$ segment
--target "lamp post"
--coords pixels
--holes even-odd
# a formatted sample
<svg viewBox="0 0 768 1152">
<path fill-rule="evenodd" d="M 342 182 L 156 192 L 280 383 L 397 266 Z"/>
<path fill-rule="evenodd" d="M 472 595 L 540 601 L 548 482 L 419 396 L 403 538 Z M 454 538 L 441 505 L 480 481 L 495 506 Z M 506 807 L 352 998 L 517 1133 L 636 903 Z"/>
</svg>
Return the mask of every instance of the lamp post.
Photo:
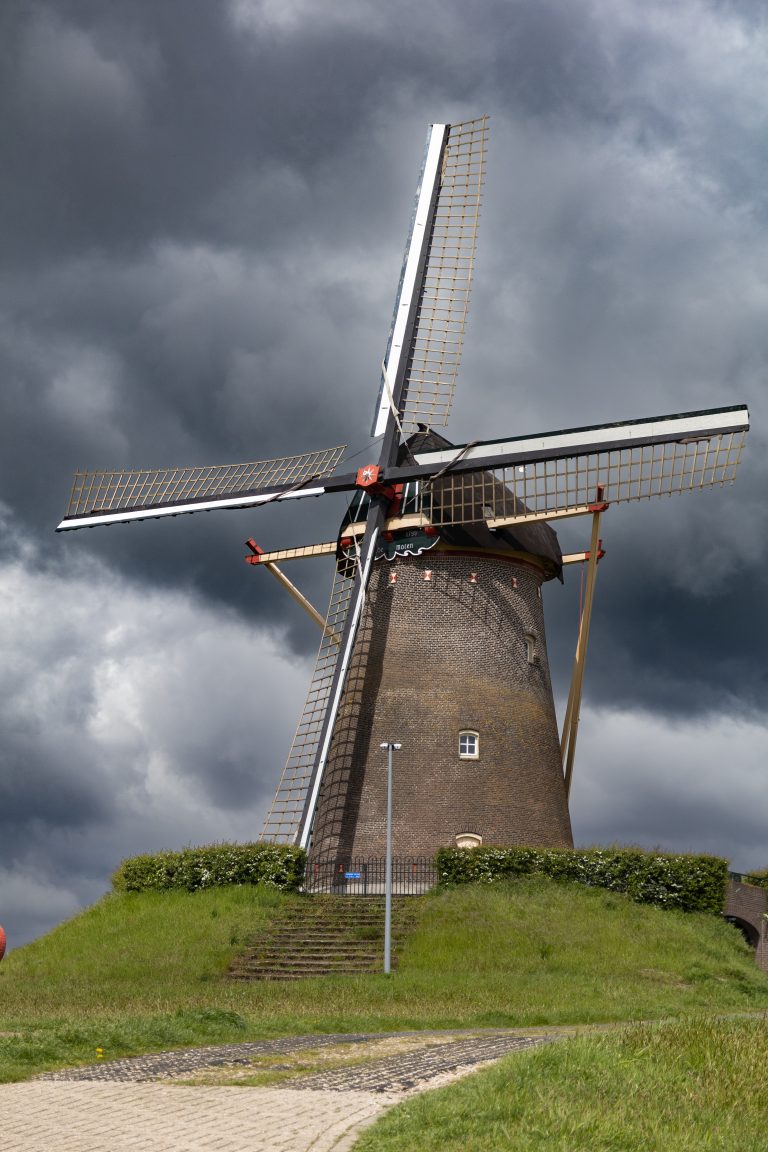
<svg viewBox="0 0 768 1152">
<path fill-rule="evenodd" d="M 380 744 L 381 749 L 386 749 L 388 754 L 387 801 L 386 852 L 385 893 L 385 932 L 384 955 L 384 973 L 389 974 L 391 970 L 391 922 L 392 900 L 392 802 L 393 780 L 393 752 L 401 749 L 402 745 L 394 741 Z"/>
</svg>

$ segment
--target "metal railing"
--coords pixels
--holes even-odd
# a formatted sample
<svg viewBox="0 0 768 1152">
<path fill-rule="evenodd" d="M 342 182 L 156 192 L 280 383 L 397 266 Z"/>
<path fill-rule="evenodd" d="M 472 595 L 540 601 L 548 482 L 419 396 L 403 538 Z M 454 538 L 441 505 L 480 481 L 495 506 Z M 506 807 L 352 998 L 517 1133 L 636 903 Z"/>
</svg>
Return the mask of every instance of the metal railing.
<svg viewBox="0 0 768 1152">
<path fill-rule="evenodd" d="M 757 887 L 768 887 L 765 876 L 760 874 L 744 873 L 743 872 L 729 871 L 728 875 L 730 880 L 736 883 L 745 884 Z"/>
<path fill-rule="evenodd" d="M 355 896 L 383 896 L 385 892 L 386 859 L 381 858 L 330 859 L 310 859 L 306 866 L 304 890 L 309 893 L 326 893 Z M 436 885 L 439 875 L 430 857 L 394 857 L 392 864 L 392 895 L 402 896 L 423 894 Z"/>
</svg>

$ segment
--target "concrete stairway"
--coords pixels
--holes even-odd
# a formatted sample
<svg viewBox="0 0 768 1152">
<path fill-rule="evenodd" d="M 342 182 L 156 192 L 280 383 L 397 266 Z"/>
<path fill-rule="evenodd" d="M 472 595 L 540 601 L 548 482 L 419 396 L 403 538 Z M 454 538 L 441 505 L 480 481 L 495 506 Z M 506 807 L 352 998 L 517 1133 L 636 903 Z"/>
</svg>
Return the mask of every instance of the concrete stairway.
<svg viewBox="0 0 768 1152">
<path fill-rule="evenodd" d="M 293 980 L 332 975 L 380 972 L 383 966 L 384 931 L 384 898 L 320 895 L 299 897 L 282 908 L 262 935 L 250 941 L 247 950 L 235 959 L 228 970 L 230 978 L 242 980 Z M 393 900 L 392 923 L 392 966 L 396 965 L 397 953 L 407 932 L 416 922 L 421 905 L 420 897 L 402 897 Z"/>
</svg>

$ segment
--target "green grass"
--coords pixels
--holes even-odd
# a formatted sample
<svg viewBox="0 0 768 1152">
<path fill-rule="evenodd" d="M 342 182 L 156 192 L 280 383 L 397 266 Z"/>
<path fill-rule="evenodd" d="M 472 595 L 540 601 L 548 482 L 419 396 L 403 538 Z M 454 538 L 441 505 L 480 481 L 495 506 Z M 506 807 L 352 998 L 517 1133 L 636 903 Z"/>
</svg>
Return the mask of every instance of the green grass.
<svg viewBox="0 0 768 1152">
<path fill-rule="evenodd" d="M 224 975 L 230 961 L 249 936 L 258 935 L 285 901 L 305 900 L 263 888 L 231 887 L 203 891 L 112 895 L 42 939 L 9 955 L 0 966 L 0 1080 L 18 1079 L 47 1068 L 93 1061 L 99 1047 L 107 1058 L 178 1046 L 306 1033 L 497 1026 L 523 1026 L 648 1019 L 717 1011 L 741 1011 L 768 1008 L 768 982 L 736 930 L 714 916 L 660 911 L 601 890 L 558 884 L 540 877 L 489 887 L 465 887 L 425 897 L 419 924 L 402 951 L 396 974 L 318 979 L 292 984 L 228 981 Z"/>
<path fill-rule="evenodd" d="M 659 1025 L 637 1025 L 620 1033 L 599 1038 L 567 1040 L 508 1058 L 494 1067 L 448 1087 L 413 1098 L 388 1113 L 355 1143 L 355 1152 L 535 1152 L 725 1152 L 765 1152 L 768 1142 L 766 1127 L 766 1091 L 768 1060 L 768 1020 L 719 1021 L 698 1019 Z"/>
</svg>

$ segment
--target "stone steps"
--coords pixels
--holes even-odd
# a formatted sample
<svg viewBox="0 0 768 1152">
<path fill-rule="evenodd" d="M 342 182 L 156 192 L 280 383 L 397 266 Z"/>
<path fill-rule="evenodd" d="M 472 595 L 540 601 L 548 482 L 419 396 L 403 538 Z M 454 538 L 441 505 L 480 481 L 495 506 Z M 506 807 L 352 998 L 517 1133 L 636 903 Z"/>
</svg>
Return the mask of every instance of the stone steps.
<svg viewBox="0 0 768 1152">
<path fill-rule="evenodd" d="M 331 975 L 381 972 L 383 964 L 384 932 L 384 900 L 377 897 L 335 896 L 303 896 L 283 907 L 262 936 L 250 940 L 245 951 L 232 962 L 228 976 L 240 980 L 294 980 Z M 404 897 L 393 900 L 392 917 L 392 965 L 396 964 L 397 952 L 418 917 L 422 901 L 417 897 Z"/>
</svg>

